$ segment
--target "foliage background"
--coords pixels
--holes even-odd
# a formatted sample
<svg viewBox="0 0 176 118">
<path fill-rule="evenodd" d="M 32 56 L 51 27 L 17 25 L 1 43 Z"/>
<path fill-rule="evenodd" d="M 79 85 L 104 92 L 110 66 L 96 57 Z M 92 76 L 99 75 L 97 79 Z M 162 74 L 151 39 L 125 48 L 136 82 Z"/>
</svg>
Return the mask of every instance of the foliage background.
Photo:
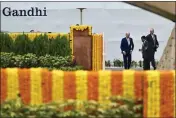
<svg viewBox="0 0 176 118">
<path fill-rule="evenodd" d="M 59 35 L 55 38 L 49 38 L 47 35 L 47 34 L 36 36 L 32 41 L 26 34 L 18 35 L 14 40 L 6 33 L 0 33 L 1 40 L 0 44 L 0 48 L 1 52 L 12 52 L 16 54 L 21 54 L 21 55 L 29 53 L 37 54 L 35 55 L 39 56 L 43 56 L 47 54 L 51 55 L 52 56 L 69 56 L 71 55 L 71 51 L 69 39 L 68 40 L 66 36 L 59 36 Z"/>
<path fill-rule="evenodd" d="M 30 118 L 80 118 L 108 118 L 106 117 L 113 118 L 117 117 L 122 118 L 134 118 L 138 117 L 138 118 L 142 117 L 142 112 L 143 108 L 141 100 L 134 101 L 133 99 L 122 98 L 121 96 L 114 96 L 110 98 L 109 98 L 111 102 L 105 106 L 104 105 L 92 100 L 88 101 L 70 100 L 60 101 L 56 103 L 49 103 L 36 106 L 26 105 L 22 103 L 20 98 L 12 100 L 6 101 L 2 104 L 1 103 L 1 108 L 0 117 L 3 118 L 9 117 L 10 118 L 25 118 L 23 117 Z"/>
<path fill-rule="evenodd" d="M 53 69 L 57 69 L 67 71 L 81 70 L 84 68 L 83 67 L 76 64 L 75 60 L 72 60 L 71 50 L 70 45 L 69 39 L 65 36 L 61 36 L 59 35 L 55 38 L 49 38 L 46 34 L 42 34 L 38 36 L 36 36 L 33 40 L 29 38 L 27 34 L 21 34 L 16 37 L 16 39 L 12 39 L 9 35 L 8 33 L 0 33 L 1 40 L 0 43 L 1 59 L 1 63 L 0 67 L 2 68 L 6 68 L 11 67 L 9 68 L 15 67 L 24 68 L 39 67 Z"/>
</svg>

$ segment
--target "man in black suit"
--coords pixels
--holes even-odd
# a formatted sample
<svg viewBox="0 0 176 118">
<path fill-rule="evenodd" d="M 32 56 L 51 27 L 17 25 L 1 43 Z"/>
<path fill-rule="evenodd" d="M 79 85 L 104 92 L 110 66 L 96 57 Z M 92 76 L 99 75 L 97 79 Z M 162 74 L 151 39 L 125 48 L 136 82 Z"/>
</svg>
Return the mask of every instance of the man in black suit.
<svg viewBox="0 0 176 118">
<path fill-rule="evenodd" d="M 142 52 L 143 64 L 143 69 L 146 70 L 150 70 L 150 62 L 149 58 L 151 57 L 148 56 L 150 52 L 147 50 L 149 50 L 148 47 L 148 41 L 147 41 L 145 36 L 142 36 L 141 39 L 143 44 L 142 45 L 142 49 L 140 49 L 138 50 Z"/>
<path fill-rule="evenodd" d="M 148 34 L 146 38 L 148 42 L 148 46 L 149 50 L 148 51 L 150 52 L 148 56 L 151 57 L 150 60 L 154 69 L 155 70 L 156 70 L 155 57 L 155 51 L 156 53 L 158 46 L 159 48 L 159 44 L 157 38 L 157 37 L 154 33 L 154 29 L 152 29 L 154 28 L 150 29 L 150 33 L 149 36 Z"/>
<path fill-rule="evenodd" d="M 131 55 L 134 48 L 134 45 L 133 40 L 134 39 L 130 38 L 130 33 L 126 33 L 126 37 L 121 40 L 121 46 L 120 47 L 123 55 L 124 67 L 125 69 L 129 69 L 131 66 Z"/>
</svg>

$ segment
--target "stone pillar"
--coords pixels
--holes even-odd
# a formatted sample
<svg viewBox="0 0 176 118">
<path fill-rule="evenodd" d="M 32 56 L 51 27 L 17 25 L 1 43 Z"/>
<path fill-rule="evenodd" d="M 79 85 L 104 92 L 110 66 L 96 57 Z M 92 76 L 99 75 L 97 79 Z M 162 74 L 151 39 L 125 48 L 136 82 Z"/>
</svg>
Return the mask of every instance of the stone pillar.
<svg viewBox="0 0 176 118">
<path fill-rule="evenodd" d="M 175 70 L 175 65 L 176 67 L 175 62 L 175 44 L 176 36 L 175 38 L 176 25 L 175 27 L 172 31 L 171 36 L 170 36 L 166 46 L 163 53 L 159 63 L 157 67 L 157 69 L 162 70 Z"/>
</svg>

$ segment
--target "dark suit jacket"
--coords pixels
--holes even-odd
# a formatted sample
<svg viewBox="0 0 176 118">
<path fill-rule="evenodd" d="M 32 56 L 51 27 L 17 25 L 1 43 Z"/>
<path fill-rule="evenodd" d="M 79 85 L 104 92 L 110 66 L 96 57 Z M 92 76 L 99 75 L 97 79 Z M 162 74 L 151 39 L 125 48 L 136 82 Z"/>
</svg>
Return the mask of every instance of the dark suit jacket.
<svg viewBox="0 0 176 118">
<path fill-rule="evenodd" d="M 154 33 L 155 40 L 155 44 L 154 45 L 154 41 L 151 34 L 148 34 L 150 35 L 146 35 L 148 36 L 146 37 L 148 42 L 150 42 L 150 43 L 153 47 L 155 52 L 156 50 L 157 52 L 157 48 L 159 47 L 158 39 L 157 41 L 157 37 Z"/>
<path fill-rule="evenodd" d="M 153 60 L 154 59 L 154 55 L 156 51 L 159 46 L 159 44 L 157 40 L 157 36 L 155 35 L 154 34 L 155 40 L 155 45 L 153 39 L 150 33 L 149 36 L 148 34 L 146 38 L 148 42 L 148 51 L 147 49 L 148 53 L 147 52 L 148 59 Z"/>
<path fill-rule="evenodd" d="M 144 59 L 148 59 L 148 52 L 149 54 L 148 49 L 148 42 L 149 41 L 145 40 L 142 45 L 142 56 Z"/>
<path fill-rule="evenodd" d="M 128 42 L 126 38 L 123 38 L 121 41 L 121 46 L 120 47 L 122 52 L 124 51 L 128 54 L 131 52 L 129 51 L 134 49 L 134 45 L 133 40 L 134 39 L 130 38 L 130 45 L 128 45 Z"/>
</svg>

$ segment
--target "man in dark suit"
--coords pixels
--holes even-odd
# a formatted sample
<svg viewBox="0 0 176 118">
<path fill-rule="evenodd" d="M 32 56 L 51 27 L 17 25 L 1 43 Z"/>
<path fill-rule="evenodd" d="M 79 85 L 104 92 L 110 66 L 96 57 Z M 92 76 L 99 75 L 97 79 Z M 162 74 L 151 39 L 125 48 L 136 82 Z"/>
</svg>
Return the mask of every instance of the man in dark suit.
<svg viewBox="0 0 176 118">
<path fill-rule="evenodd" d="M 125 69 L 129 69 L 131 66 L 131 58 L 132 52 L 134 48 L 134 45 L 133 40 L 134 39 L 130 38 L 130 33 L 126 33 L 126 37 L 121 40 L 121 46 L 120 47 L 123 55 L 124 67 Z"/>
<path fill-rule="evenodd" d="M 155 51 L 156 53 L 158 46 L 159 48 L 159 44 L 157 38 L 157 37 L 154 33 L 154 29 L 152 29 L 154 28 L 150 29 L 150 33 L 151 34 L 147 35 L 146 40 L 147 38 L 149 51 L 150 52 L 148 56 L 151 57 L 150 60 L 154 69 L 155 70 L 156 70 L 155 57 Z"/>
<path fill-rule="evenodd" d="M 148 56 L 150 52 L 147 50 L 149 50 L 148 47 L 148 41 L 147 41 L 145 36 L 142 36 L 141 39 L 143 44 L 142 45 L 142 49 L 140 49 L 138 50 L 142 52 L 143 64 L 143 69 L 146 70 L 150 70 L 150 62 L 149 58 L 151 57 Z"/>
</svg>

